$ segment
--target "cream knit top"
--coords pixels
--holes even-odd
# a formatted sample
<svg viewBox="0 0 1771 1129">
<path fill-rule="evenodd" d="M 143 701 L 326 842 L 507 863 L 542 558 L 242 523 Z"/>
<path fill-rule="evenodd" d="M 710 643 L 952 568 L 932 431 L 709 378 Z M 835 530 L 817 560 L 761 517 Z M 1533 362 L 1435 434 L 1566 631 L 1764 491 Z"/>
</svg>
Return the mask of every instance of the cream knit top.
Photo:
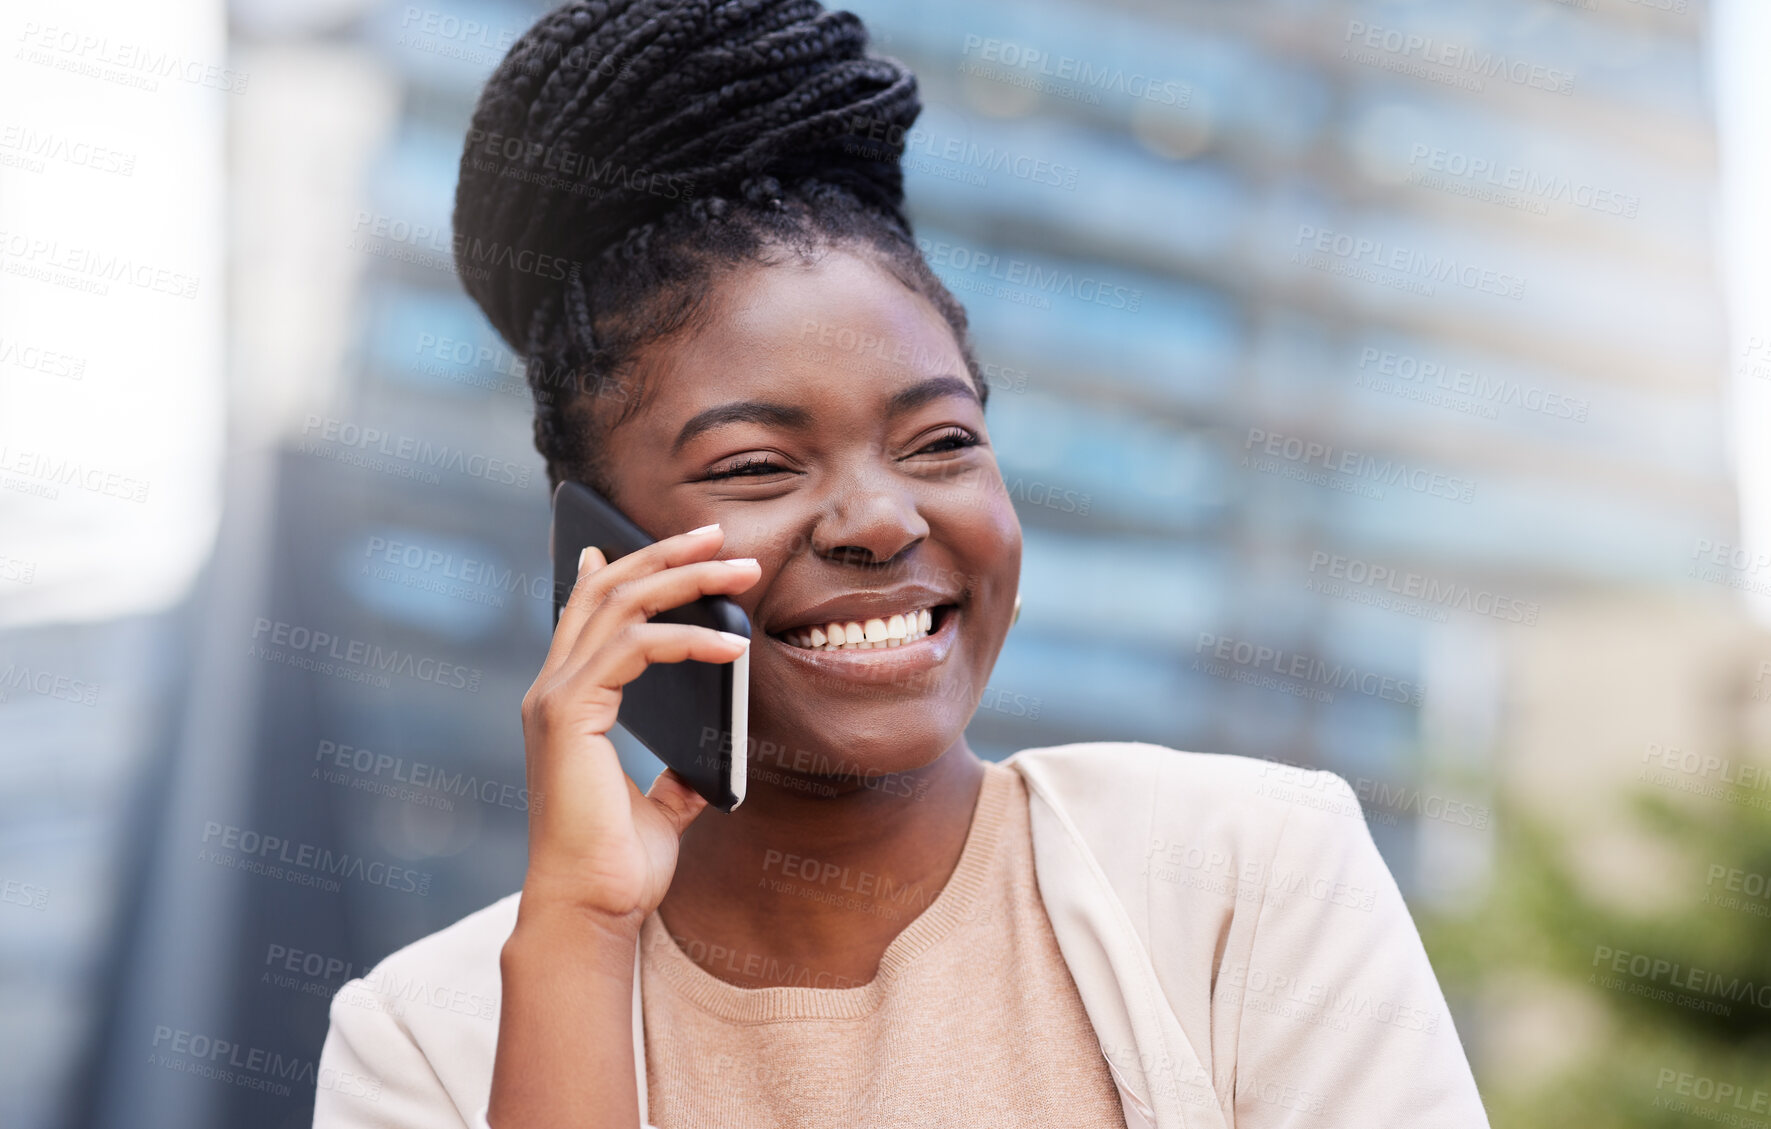
<svg viewBox="0 0 1771 1129">
<path fill-rule="evenodd" d="M 662 1129 L 831 1129 L 842 1126 L 1124 1129 L 1121 1101 L 1041 901 L 1036 881 L 1026 787 L 1015 770 L 989 762 L 957 867 L 937 894 L 849 872 L 820 881 L 769 875 L 773 895 L 842 898 L 857 911 L 903 917 L 907 924 L 885 951 L 873 981 L 847 985 L 813 969 L 785 970 L 790 986 L 743 988 L 726 982 L 691 960 L 654 911 L 641 927 L 643 1009 L 649 1121 Z M 754 973 L 757 959 L 716 953 L 715 963 Z"/>
</svg>

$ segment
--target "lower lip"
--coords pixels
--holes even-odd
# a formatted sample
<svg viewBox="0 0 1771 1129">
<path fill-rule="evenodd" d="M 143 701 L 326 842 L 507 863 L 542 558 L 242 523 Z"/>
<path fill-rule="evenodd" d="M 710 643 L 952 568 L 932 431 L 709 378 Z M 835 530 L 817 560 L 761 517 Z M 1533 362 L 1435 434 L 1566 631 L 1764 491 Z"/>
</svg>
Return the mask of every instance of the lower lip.
<svg viewBox="0 0 1771 1129">
<path fill-rule="evenodd" d="M 766 635 L 777 647 L 816 671 L 862 682 L 886 682 L 937 666 L 948 657 L 957 638 L 959 611 L 958 606 L 949 606 L 944 613 L 939 627 L 928 635 L 896 647 L 826 650 L 798 647 L 770 635 Z"/>
</svg>

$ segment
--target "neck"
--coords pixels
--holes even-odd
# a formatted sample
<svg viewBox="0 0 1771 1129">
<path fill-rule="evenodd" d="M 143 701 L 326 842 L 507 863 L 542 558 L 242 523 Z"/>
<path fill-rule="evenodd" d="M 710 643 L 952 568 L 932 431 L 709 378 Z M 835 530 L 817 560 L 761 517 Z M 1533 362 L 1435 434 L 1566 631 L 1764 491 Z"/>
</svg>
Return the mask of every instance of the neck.
<svg viewBox="0 0 1771 1129">
<path fill-rule="evenodd" d="M 735 975 L 731 969 L 810 968 L 859 984 L 870 981 L 888 944 L 941 892 L 960 858 L 983 780 L 984 765 L 961 737 L 939 758 L 920 769 L 887 778 L 883 786 L 865 786 L 852 777 L 831 781 L 798 777 L 804 788 L 783 787 L 785 772 L 768 784 L 753 778 L 747 800 L 733 813 L 706 812 L 684 834 L 673 881 L 658 911 L 669 932 L 697 962 L 714 974 L 745 987 L 768 986 L 768 974 Z"/>
</svg>

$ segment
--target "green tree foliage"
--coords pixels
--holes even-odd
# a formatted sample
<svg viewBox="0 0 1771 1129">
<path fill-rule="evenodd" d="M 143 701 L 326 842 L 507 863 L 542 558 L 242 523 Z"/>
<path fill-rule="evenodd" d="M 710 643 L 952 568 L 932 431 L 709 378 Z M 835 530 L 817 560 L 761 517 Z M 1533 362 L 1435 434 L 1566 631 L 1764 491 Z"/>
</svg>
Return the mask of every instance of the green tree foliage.
<svg viewBox="0 0 1771 1129">
<path fill-rule="evenodd" d="M 1670 849 L 1683 871 L 1673 903 L 1654 913 L 1627 912 L 1586 886 L 1568 863 L 1567 838 L 1549 822 L 1504 802 L 1498 814 L 1497 855 L 1489 892 L 1468 914 L 1422 916 L 1422 933 L 1448 996 L 1462 1003 L 1477 1077 L 1496 1129 L 1562 1129 L 1569 1126 L 1671 1127 L 1710 1124 L 1771 1128 L 1771 870 L 1771 790 L 1734 787 L 1724 795 L 1686 796 L 1649 788 L 1631 794 L 1625 813 L 1636 829 Z M 1485 1064 L 1474 1029 L 1493 1020 L 1504 987 L 1547 980 L 1594 1005 L 1605 1021 L 1599 1026 L 1569 1018 L 1567 1037 L 1585 1041 L 1551 1077 L 1511 1078 Z"/>
</svg>

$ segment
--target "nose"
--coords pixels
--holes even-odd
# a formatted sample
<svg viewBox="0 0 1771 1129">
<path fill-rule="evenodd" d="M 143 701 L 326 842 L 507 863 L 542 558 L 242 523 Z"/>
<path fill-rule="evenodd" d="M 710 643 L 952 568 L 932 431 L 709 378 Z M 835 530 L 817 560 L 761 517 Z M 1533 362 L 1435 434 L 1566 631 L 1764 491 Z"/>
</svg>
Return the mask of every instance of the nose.
<svg viewBox="0 0 1771 1129">
<path fill-rule="evenodd" d="M 914 492 L 904 483 L 873 471 L 844 476 L 843 481 L 831 483 L 830 501 L 812 528 L 811 547 L 818 555 L 841 563 L 876 564 L 892 560 L 928 536 L 930 527 L 921 514 Z"/>
</svg>

